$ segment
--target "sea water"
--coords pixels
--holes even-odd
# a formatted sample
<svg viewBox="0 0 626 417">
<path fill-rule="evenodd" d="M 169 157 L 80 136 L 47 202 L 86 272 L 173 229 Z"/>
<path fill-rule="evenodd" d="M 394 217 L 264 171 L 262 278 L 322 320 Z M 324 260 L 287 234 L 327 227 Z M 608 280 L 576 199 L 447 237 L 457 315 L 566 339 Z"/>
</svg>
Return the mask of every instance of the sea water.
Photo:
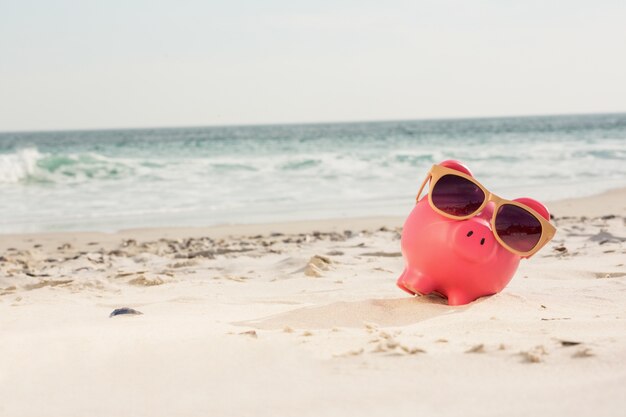
<svg viewBox="0 0 626 417">
<path fill-rule="evenodd" d="M 407 215 L 414 203 L 415 195 L 430 166 L 445 159 L 457 159 L 468 165 L 478 180 L 493 192 L 507 198 L 529 196 L 545 201 L 595 194 L 611 188 L 626 186 L 626 114 L 406 121 L 358 123 L 116 130 L 19 133 L 0 133 L 0 233 L 70 230 L 91 230 L 112 231 L 126 228 L 164 226 L 200 226 L 231 223 L 248 223 L 364 216 Z"/>
</svg>

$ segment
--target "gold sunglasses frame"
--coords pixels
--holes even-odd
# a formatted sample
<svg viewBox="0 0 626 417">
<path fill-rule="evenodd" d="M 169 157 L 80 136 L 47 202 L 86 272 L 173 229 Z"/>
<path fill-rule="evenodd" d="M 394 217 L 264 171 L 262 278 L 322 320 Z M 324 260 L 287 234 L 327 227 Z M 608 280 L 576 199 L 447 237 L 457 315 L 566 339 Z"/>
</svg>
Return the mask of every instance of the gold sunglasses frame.
<svg viewBox="0 0 626 417">
<path fill-rule="evenodd" d="M 439 214 L 445 217 L 456 220 L 463 220 L 471 218 L 482 211 L 489 202 L 494 202 L 495 206 L 490 221 L 493 233 L 497 241 L 507 250 L 523 258 L 529 258 L 537 252 L 551 240 L 556 233 L 556 228 L 551 223 L 535 210 L 528 206 L 519 202 L 502 198 L 492 193 L 472 177 L 462 172 L 439 165 L 433 165 L 429 171 L 419 190 L 416 199 L 416 203 L 420 201 L 420 197 L 424 188 L 430 179 L 428 198 L 431 208 Z M 473 183 L 483 191 L 485 198 L 480 207 L 470 214 L 465 216 L 457 216 L 446 213 L 437 208 L 432 201 L 432 190 L 438 181 L 445 175 L 453 175 L 461 177 Z M 540 239 L 534 247 L 529 251 L 525 252 L 519 251 L 509 246 L 501 239 L 496 230 L 495 224 L 495 220 L 500 207 L 507 204 L 516 206 L 528 212 L 538 219 L 541 224 L 542 228 Z"/>
</svg>

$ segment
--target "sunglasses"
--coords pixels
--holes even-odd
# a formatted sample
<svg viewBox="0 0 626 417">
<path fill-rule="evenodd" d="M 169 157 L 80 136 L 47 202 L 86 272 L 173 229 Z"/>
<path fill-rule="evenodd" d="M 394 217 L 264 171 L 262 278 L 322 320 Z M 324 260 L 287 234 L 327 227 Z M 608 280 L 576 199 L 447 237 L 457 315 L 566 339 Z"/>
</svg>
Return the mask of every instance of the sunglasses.
<svg viewBox="0 0 626 417">
<path fill-rule="evenodd" d="M 428 201 L 433 210 L 445 217 L 456 220 L 464 220 L 472 217 L 481 212 L 488 203 L 494 201 L 495 205 L 490 223 L 496 239 L 504 248 L 515 254 L 527 259 L 538 251 L 553 238 L 556 232 L 556 228 L 540 214 L 529 206 L 516 201 L 504 199 L 490 192 L 472 177 L 456 170 L 438 165 L 433 165 L 421 186 L 416 199 L 418 202 L 426 183 L 430 180 L 430 191 L 428 195 Z"/>
</svg>

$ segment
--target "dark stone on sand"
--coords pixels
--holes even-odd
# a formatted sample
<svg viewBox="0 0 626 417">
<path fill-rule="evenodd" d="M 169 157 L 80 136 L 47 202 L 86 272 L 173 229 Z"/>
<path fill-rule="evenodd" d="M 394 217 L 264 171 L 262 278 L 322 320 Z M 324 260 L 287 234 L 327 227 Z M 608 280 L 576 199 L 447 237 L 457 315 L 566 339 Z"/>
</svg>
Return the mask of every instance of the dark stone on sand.
<svg viewBox="0 0 626 417">
<path fill-rule="evenodd" d="M 579 345 L 583 342 L 571 341 L 566 340 L 562 340 L 560 341 L 562 346 L 567 347 Z"/>
<path fill-rule="evenodd" d="M 142 315 L 143 313 L 134 309 L 126 307 L 122 307 L 124 308 L 120 308 L 113 310 L 114 311 L 110 313 L 110 318 L 118 315 Z"/>
<path fill-rule="evenodd" d="M 28 271 L 23 272 L 25 273 L 25 275 L 32 277 L 48 277 L 51 275 L 47 274 L 40 274 L 30 271 L 26 270 Z"/>
</svg>

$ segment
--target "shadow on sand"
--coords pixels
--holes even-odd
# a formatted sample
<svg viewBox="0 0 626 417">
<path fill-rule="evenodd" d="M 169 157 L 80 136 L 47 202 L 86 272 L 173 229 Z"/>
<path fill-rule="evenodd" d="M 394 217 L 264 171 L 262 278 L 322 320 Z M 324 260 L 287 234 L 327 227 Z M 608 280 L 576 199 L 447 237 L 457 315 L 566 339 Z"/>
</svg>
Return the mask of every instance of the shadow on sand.
<svg viewBox="0 0 626 417">
<path fill-rule="evenodd" d="M 419 297 L 391 299 L 370 299 L 361 301 L 343 302 L 337 302 L 326 305 L 301 308 L 256 320 L 245 321 L 234 323 L 235 325 L 246 326 L 262 329 L 281 329 L 287 326 L 296 329 L 329 329 L 335 327 L 361 327 L 366 323 L 372 323 L 383 327 L 394 326 L 403 326 L 412 324 L 435 317 L 461 311 L 466 307 L 450 307 L 443 298 L 433 295 Z"/>
</svg>

